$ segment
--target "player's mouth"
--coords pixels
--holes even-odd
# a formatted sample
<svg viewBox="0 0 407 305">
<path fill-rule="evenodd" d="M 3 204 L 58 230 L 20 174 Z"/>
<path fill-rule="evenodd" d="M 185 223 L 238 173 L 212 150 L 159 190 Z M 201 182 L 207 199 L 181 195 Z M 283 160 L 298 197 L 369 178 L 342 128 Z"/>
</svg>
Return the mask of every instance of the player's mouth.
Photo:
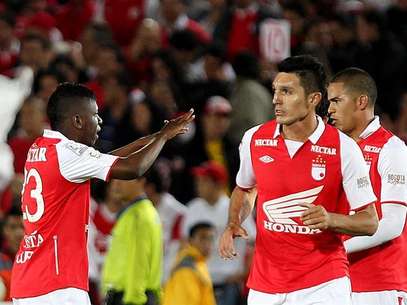
<svg viewBox="0 0 407 305">
<path fill-rule="evenodd" d="M 284 115 L 284 112 L 282 110 L 276 109 L 275 110 L 275 116 L 280 116 Z"/>
</svg>

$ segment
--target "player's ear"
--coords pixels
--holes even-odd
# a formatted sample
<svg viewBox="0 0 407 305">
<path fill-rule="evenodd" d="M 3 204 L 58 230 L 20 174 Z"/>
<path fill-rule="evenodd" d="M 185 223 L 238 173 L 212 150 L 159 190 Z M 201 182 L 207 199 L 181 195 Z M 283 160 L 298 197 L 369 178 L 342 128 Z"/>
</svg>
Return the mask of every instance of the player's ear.
<svg viewBox="0 0 407 305">
<path fill-rule="evenodd" d="M 319 92 L 314 92 L 310 94 L 309 93 L 308 99 L 309 103 L 315 107 L 317 107 L 317 105 L 321 102 L 322 98 L 322 94 Z"/>
<path fill-rule="evenodd" d="M 78 129 L 82 129 L 83 127 L 83 121 L 80 115 L 76 114 L 77 115 L 72 116 L 72 122 L 74 127 Z"/>
<path fill-rule="evenodd" d="M 369 97 L 366 95 L 360 95 L 357 99 L 357 107 L 361 110 L 365 110 L 369 105 Z"/>
</svg>

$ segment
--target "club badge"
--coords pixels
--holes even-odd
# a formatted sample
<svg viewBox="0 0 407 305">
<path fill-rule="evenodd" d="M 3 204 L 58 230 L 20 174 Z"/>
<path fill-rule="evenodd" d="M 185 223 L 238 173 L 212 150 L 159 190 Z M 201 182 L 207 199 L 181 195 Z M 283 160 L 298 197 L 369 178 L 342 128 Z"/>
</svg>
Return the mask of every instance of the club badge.
<svg viewBox="0 0 407 305">
<path fill-rule="evenodd" d="M 323 180 L 325 178 L 326 172 L 326 162 L 319 154 L 317 158 L 312 160 L 312 165 L 311 174 L 314 180 L 319 181 Z"/>
</svg>

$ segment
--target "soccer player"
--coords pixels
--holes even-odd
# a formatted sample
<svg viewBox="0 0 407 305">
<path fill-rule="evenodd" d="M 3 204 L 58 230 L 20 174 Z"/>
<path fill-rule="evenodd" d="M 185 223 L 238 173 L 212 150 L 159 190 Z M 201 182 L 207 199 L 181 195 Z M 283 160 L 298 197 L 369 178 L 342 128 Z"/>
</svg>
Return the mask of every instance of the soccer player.
<svg viewBox="0 0 407 305">
<path fill-rule="evenodd" d="M 402 302 L 402 293 L 407 291 L 407 253 L 404 230 L 406 214 L 407 192 L 406 180 L 407 174 L 407 150 L 405 144 L 397 137 L 380 125 L 379 118 L 374 115 L 374 107 L 377 96 L 377 90 L 375 82 L 367 72 L 356 68 L 347 68 L 334 76 L 328 88 L 329 112 L 333 125 L 354 139 L 358 144 L 370 169 L 370 176 L 374 191 L 378 199 L 376 206 L 380 219 L 378 229 L 374 235 L 354 237 L 345 241 L 345 247 L 350 263 L 350 275 L 352 286 L 352 299 L 353 305 L 396 305 Z"/>
<path fill-rule="evenodd" d="M 110 178 L 127 180 L 140 177 L 150 166 L 156 158 L 166 141 L 187 130 L 187 126 L 194 118 L 192 109 L 186 114 L 166 123 L 160 131 L 152 135 L 138 140 L 109 154 L 103 154 L 91 147 L 97 139 L 101 121 L 93 92 L 81 85 L 66 83 L 58 86 L 50 98 L 47 107 L 47 112 L 52 130 L 45 130 L 43 136 L 38 138 L 31 147 L 28 153 L 24 171 L 25 175 L 22 197 L 22 206 L 25 234 L 15 260 L 12 273 L 11 294 L 15 305 L 57 305 L 72 304 L 83 305 L 90 304 L 88 293 L 88 265 L 86 244 L 89 214 L 90 178 L 97 178 L 106 180 Z"/>
<path fill-rule="evenodd" d="M 348 264 L 340 233 L 352 235 L 371 235 L 376 232 L 378 221 L 374 203 L 376 199 L 372 189 L 363 156 L 357 144 L 350 138 L 331 126 L 324 124 L 321 118 L 316 115 L 315 110 L 325 92 L 326 80 L 323 66 L 312 56 L 297 56 L 286 59 L 279 64 L 279 72 L 273 82 L 275 114 L 276 119 L 252 128 L 245 133 L 240 148 L 241 165 L 236 180 L 237 186 L 232 193 L 228 224 L 220 241 L 219 249 L 222 258 L 231 259 L 237 255 L 233 243 L 233 237 L 246 237 L 247 233 L 240 225 L 249 214 L 253 205 L 252 193 L 257 189 L 257 233 L 254 257 L 248 281 L 249 292 L 248 305 L 351 305 L 351 289 L 348 277 Z M 355 215 L 345 215 L 347 204 L 346 197 Z"/>
</svg>

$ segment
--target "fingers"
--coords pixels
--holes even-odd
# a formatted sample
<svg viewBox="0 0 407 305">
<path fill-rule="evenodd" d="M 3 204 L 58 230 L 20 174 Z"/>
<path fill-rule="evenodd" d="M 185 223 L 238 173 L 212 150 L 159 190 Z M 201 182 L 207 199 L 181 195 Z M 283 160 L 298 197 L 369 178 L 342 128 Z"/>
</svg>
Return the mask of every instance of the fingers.
<svg viewBox="0 0 407 305">
<path fill-rule="evenodd" d="M 226 230 L 222 236 L 219 243 L 219 255 L 224 259 L 232 259 L 237 256 L 237 254 L 234 247 L 233 241 L 232 234 L 230 231 Z"/>
</svg>

